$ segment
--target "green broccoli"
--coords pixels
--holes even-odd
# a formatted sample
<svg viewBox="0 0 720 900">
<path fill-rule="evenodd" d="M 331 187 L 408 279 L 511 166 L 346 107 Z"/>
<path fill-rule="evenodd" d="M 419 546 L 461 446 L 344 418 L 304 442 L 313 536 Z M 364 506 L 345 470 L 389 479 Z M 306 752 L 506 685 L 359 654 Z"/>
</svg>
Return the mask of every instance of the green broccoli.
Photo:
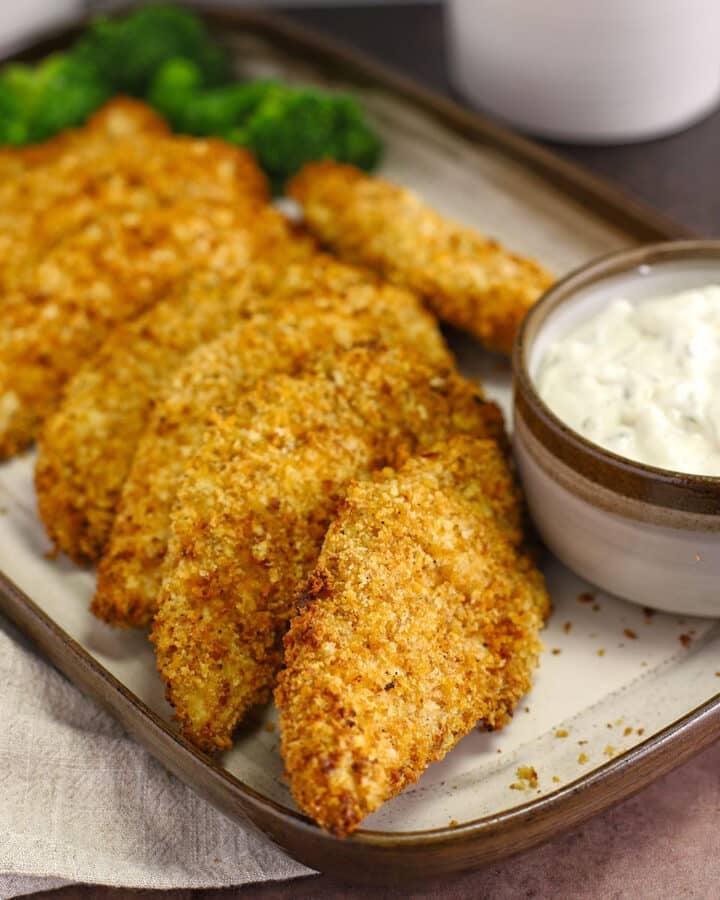
<svg viewBox="0 0 720 900">
<path fill-rule="evenodd" d="M 228 138 L 234 134 L 239 122 L 244 122 L 265 96 L 276 85 L 272 82 L 257 81 L 230 84 L 222 87 L 203 88 L 201 71 L 195 63 L 185 58 L 173 58 L 165 63 L 158 71 L 151 85 L 147 99 L 160 112 L 166 117 L 175 130 L 193 135 L 204 136 L 215 135 Z"/>
<path fill-rule="evenodd" d="M 93 22 L 75 44 L 72 52 L 79 59 L 94 67 L 101 79 L 115 91 L 141 97 L 145 96 L 158 69 L 170 58 L 183 57 L 197 65 L 203 85 L 211 86 L 226 83 L 231 77 L 229 59 L 210 36 L 200 18 L 188 10 L 171 6 L 147 6 L 122 18 L 102 17 Z"/>
<path fill-rule="evenodd" d="M 5 99 L 5 106 L 10 110 L 9 127 L 3 128 L 0 140 L 5 140 L 9 143 L 24 143 L 41 141 L 66 128 L 83 124 L 90 114 L 109 98 L 111 91 L 98 80 L 93 69 L 67 53 L 58 53 L 47 58 L 37 66 L 17 64 L 7 66 L 0 76 L 0 93 Z"/>
<path fill-rule="evenodd" d="M 121 18 L 102 18 L 94 22 L 67 53 L 53 55 L 37 66 L 11 65 L 0 72 L 0 143 L 20 145 L 45 139 L 65 128 L 82 124 L 93 111 L 115 93 L 127 93 L 143 97 L 168 119 L 174 130 L 198 136 L 214 135 L 251 149 L 278 189 L 307 161 L 330 158 L 371 170 L 380 158 L 381 144 L 355 99 L 312 88 L 294 88 L 273 80 L 232 83 L 228 57 L 211 39 L 201 20 L 190 11 L 170 6 L 148 6 Z"/>
<path fill-rule="evenodd" d="M 317 89 L 281 87 L 276 91 L 268 93 L 247 121 L 242 133 L 248 146 L 253 149 L 260 163 L 276 183 L 283 181 L 308 162 L 321 159 L 332 159 L 353 164 L 365 169 L 371 169 L 378 163 L 381 152 L 381 142 L 367 122 L 359 105 L 354 99 L 341 95 L 333 95 Z"/>
<path fill-rule="evenodd" d="M 27 142 L 27 125 L 23 117 L 21 108 L 18 98 L 13 90 L 5 83 L 5 79 L 0 75 L 0 144 L 20 146 Z"/>
<path fill-rule="evenodd" d="M 212 88 L 203 87 L 201 69 L 190 60 L 175 57 L 157 71 L 147 98 L 168 119 L 175 130 L 195 135 L 218 135 L 234 143 L 249 147 L 277 187 L 281 187 L 286 179 L 309 161 L 330 158 L 370 169 L 376 165 L 381 151 L 380 141 L 367 123 L 360 107 L 354 99 L 311 88 L 294 88 L 275 81 L 253 81 Z"/>
</svg>

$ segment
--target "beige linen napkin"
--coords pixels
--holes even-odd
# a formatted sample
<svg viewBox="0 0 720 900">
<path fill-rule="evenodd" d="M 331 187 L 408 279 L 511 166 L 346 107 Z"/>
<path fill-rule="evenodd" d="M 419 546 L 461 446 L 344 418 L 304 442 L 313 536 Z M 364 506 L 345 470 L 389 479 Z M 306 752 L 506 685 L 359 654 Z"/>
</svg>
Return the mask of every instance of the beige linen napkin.
<svg viewBox="0 0 720 900">
<path fill-rule="evenodd" d="M 143 888 L 217 887 L 288 878 L 311 873 L 269 842 L 223 816 L 174 777 L 123 732 L 120 726 L 41 658 L 9 622 L 0 615 L 0 898 L 61 886 L 68 881 Z"/>
</svg>

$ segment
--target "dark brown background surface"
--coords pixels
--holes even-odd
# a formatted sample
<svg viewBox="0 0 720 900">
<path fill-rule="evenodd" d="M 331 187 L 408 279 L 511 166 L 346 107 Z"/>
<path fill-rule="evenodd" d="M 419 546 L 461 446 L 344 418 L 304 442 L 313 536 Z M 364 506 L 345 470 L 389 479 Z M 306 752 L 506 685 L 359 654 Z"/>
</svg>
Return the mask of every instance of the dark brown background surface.
<svg viewBox="0 0 720 900">
<path fill-rule="evenodd" d="M 634 798 L 591 821 L 580 830 L 557 839 L 533 851 L 459 879 L 389 888 L 351 886 L 320 876 L 300 880 L 213 891 L 136 891 L 86 886 L 33 895 L 38 900 L 228 900 L 234 896 L 244 900 L 337 900 L 341 898 L 389 900 L 431 898 L 458 900 L 462 898 L 578 898 L 695 898 L 709 900 L 720 896 L 720 745 L 715 746 Z M 720 180 L 715 172 L 720 165 L 720 111 L 682 134 L 661 140 L 620 147 L 581 147 L 550 145 L 563 155 L 620 185 L 630 194 L 650 204 L 703 236 L 720 236 Z M 327 32 L 374 55 L 443 93 L 454 95 L 447 71 L 442 13 L 437 6 L 387 4 L 381 7 L 295 9 L 288 14 L 303 24 Z"/>
</svg>

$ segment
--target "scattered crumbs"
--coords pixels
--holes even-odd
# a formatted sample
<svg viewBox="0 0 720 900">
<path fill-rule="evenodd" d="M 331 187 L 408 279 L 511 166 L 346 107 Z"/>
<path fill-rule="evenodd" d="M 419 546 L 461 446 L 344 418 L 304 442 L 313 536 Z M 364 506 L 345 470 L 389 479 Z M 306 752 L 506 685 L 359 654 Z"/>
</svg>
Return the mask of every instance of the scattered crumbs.
<svg viewBox="0 0 720 900">
<path fill-rule="evenodd" d="M 518 778 L 524 781 L 527 781 L 531 788 L 536 788 L 538 785 L 538 777 L 535 768 L 531 766 L 522 766 L 517 769 Z"/>
<path fill-rule="evenodd" d="M 616 750 L 613 746 L 608 744 L 604 749 L 604 753 L 607 757 L 611 758 L 616 754 Z"/>
<path fill-rule="evenodd" d="M 572 626 L 572 624 L 569 620 L 562 625 L 564 633 L 568 634 L 571 630 Z"/>
<path fill-rule="evenodd" d="M 583 764 L 587 763 L 588 759 L 587 755 L 583 752 L 579 754 L 578 759 L 578 763 Z"/>
<path fill-rule="evenodd" d="M 220 863 L 220 861 L 221 861 L 219 857 L 213 857 L 213 862 L 216 863 Z"/>
<path fill-rule="evenodd" d="M 271 722 L 267 722 L 264 726 L 264 730 L 269 733 L 273 733 L 275 731 L 276 727 L 275 723 Z"/>
<path fill-rule="evenodd" d="M 567 738 L 569 734 L 568 730 L 564 729 L 558 729 L 555 733 L 555 737 L 558 738 Z"/>
<path fill-rule="evenodd" d="M 716 671 L 715 673 L 715 677 L 720 677 L 720 671 Z"/>
<path fill-rule="evenodd" d="M 560 783 L 560 778 L 557 776 L 553 776 L 552 779 L 553 783 Z"/>
<path fill-rule="evenodd" d="M 624 720 L 621 718 L 619 718 L 615 720 L 614 724 L 615 726 L 619 726 L 622 725 Z"/>
<path fill-rule="evenodd" d="M 603 648 L 601 648 L 596 651 L 596 652 L 599 657 L 603 657 L 605 654 L 605 649 Z"/>
<path fill-rule="evenodd" d="M 640 663 L 641 667 L 647 667 L 648 665 L 647 661 L 643 660 Z"/>
<path fill-rule="evenodd" d="M 502 753 L 502 749 L 501 748 L 497 748 L 496 753 L 498 754 Z"/>
<path fill-rule="evenodd" d="M 688 648 L 692 642 L 692 638 L 690 634 L 684 633 L 679 635 L 678 639 L 684 648 Z"/>
<path fill-rule="evenodd" d="M 701 561 L 702 558 L 701 555 L 702 554 L 696 553 L 694 557 L 695 561 Z"/>
<path fill-rule="evenodd" d="M 642 611 L 646 621 L 652 620 L 653 616 L 654 616 L 655 612 L 652 608 L 646 607 L 642 607 Z"/>
<path fill-rule="evenodd" d="M 536 770 L 531 766 L 519 766 L 516 771 L 519 781 L 511 784 L 509 789 L 524 791 L 531 789 L 536 789 L 538 786 L 538 778 Z"/>
<path fill-rule="evenodd" d="M 636 733 L 640 736 L 642 736 L 644 733 L 645 728 L 638 728 L 636 731 Z"/>
<path fill-rule="evenodd" d="M 585 592 L 578 595 L 576 599 L 578 603 L 585 604 L 589 604 L 594 602 L 595 598 L 593 594 Z"/>
<path fill-rule="evenodd" d="M 1 505 L 0 506 L 0 515 L 4 515 L 8 514 L 9 510 L 5 507 Z"/>
<path fill-rule="evenodd" d="M 624 729 L 623 736 L 628 736 L 632 734 L 633 729 L 629 726 Z"/>
<path fill-rule="evenodd" d="M 600 610 L 600 606 L 599 604 L 595 602 L 592 606 L 592 610 L 593 612 L 597 612 Z"/>
<path fill-rule="evenodd" d="M 459 824 L 457 820 L 453 819 L 449 822 L 449 827 L 453 828 L 458 827 Z"/>
<path fill-rule="evenodd" d="M 609 729 L 612 729 L 613 727 L 612 723 L 608 723 L 610 722 L 606 723 L 606 727 Z"/>
<path fill-rule="evenodd" d="M 562 652 L 560 648 L 553 648 L 551 651 L 552 655 L 558 655 Z"/>
<path fill-rule="evenodd" d="M 588 741 L 589 740 L 579 740 L 578 743 L 579 746 L 582 746 L 587 745 Z"/>
<path fill-rule="evenodd" d="M 527 706 L 525 706 L 524 709 L 525 713 L 530 713 L 530 708 Z"/>
<path fill-rule="evenodd" d="M 625 628 L 623 634 L 624 632 L 625 637 L 631 640 L 633 640 L 637 639 L 637 633 L 631 629 L 627 628 Z"/>
</svg>

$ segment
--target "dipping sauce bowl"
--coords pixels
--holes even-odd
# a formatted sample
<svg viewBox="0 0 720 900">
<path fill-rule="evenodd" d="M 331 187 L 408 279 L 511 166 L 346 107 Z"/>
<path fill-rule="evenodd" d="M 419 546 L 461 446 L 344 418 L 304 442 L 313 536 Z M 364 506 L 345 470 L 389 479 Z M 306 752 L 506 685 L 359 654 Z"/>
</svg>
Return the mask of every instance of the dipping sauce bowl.
<svg viewBox="0 0 720 900">
<path fill-rule="evenodd" d="M 656 467 L 628 459 L 593 443 L 563 422 L 541 398 L 537 385 L 538 374 L 548 349 L 571 329 L 597 315 L 608 304 L 621 297 L 633 302 L 720 283 L 720 241 L 699 240 L 664 243 L 618 252 L 587 264 L 553 286 L 529 312 L 516 339 L 513 357 L 514 381 L 514 452 L 532 518 L 547 547 L 568 567 L 607 592 L 652 608 L 687 615 L 720 616 L 720 475 L 696 475 Z"/>
</svg>

